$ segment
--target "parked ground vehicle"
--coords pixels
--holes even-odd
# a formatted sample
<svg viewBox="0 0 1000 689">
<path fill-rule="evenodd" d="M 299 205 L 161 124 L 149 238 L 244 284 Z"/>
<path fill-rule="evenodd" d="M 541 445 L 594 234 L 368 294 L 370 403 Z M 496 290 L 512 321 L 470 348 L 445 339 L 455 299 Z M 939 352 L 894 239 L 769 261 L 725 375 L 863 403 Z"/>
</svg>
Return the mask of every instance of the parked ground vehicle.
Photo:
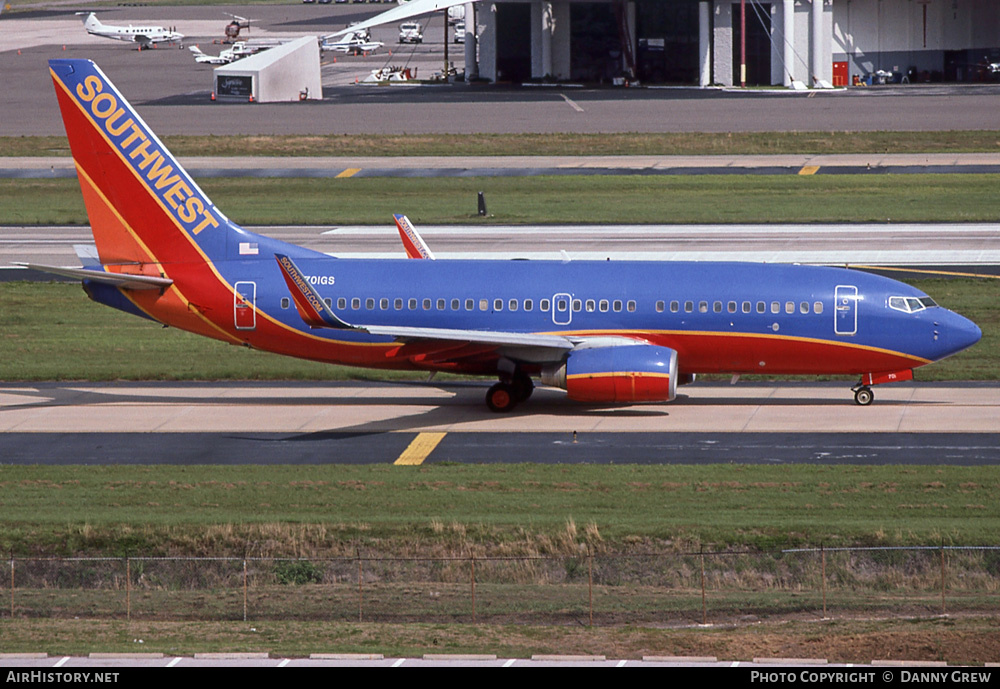
<svg viewBox="0 0 1000 689">
<path fill-rule="evenodd" d="M 423 38 L 421 25 L 416 22 L 406 22 L 400 25 L 399 44 L 408 43 L 418 44 L 422 43 Z"/>
</svg>

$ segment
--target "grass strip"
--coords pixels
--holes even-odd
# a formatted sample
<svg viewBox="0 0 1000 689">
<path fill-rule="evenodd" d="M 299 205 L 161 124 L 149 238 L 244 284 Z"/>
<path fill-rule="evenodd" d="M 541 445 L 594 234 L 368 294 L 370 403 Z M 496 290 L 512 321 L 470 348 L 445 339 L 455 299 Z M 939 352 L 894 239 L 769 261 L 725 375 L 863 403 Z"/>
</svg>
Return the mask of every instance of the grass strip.
<svg viewBox="0 0 1000 689">
<path fill-rule="evenodd" d="M 710 133 L 612 133 L 481 134 L 321 135 L 192 136 L 178 135 L 161 137 L 176 156 L 246 156 L 248 150 L 256 156 L 487 156 L 704 155 L 819 154 L 876 154 L 1000 152 L 1000 131 L 979 131 L 909 132 L 750 132 Z M 68 139 L 58 136 L 0 137 L 0 156 L 69 156 Z"/>
<path fill-rule="evenodd" d="M 357 224 L 387 225 L 394 213 L 406 213 L 415 224 L 556 224 L 741 223 L 896 222 L 996 222 L 1000 217 L 1000 175 L 931 174 L 925 175 L 761 176 L 745 175 L 663 176 L 567 176 L 397 179 L 393 178 L 305 179 L 212 178 L 198 181 L 207 194 L 234 220 L 245 225 L 278 224 L 330 225 Z M 76 180 L 26 180 L 0 179 L 0 215 L 6 224 L 87 224 L 86 214 Z M 490 216 L 484 219 L 478 217 L 477 196 L 481 190 L 485 195 Z"/>
<path fill-rule="evenodd" d="M 308 557 L 397 556 L 432 557 L 578 555 L 589 547 L 599 552 L 667 552 L 734 548 L 772 549 L 803 546 L 995 545 L 1000 519 L 994 503 L 999 484 L 994 467 L 974 466 L 544 465 L 480 465 L 472 455 L 466 464 L 433 464 L 409 469 L 390 465 L 311 465 L 306 476 L 300 466 L 0 466 L 0 549 L 13 555 L 202 556 Z"/>
<path fill-rule="evenodd" d="M 50 656 L 85 655 L 91 652 L 158 652 L 169 656 L 189 656 L 197 652 L 269 652 L 274 658 L 304 657 L 311 653 L 347 652 L 383 655 L 387 658 L 420 657 L 424 654 L 488 653 L 503 658 L 527 658 L 534 654 L 605 655 L 612 659 L 640 659 L 646 656 L 711 656 L 723 661 L 750 661 L 756 657 L 826 658 L 832 663 L 871 663 L 872 659 L 946 660 L 959 665 L 977 665 L 994 662 L 1000 651 L 995 619 L 992 615 L 951 617 L 923 620 L 770 620 L 753 617 L 740 625 L 721 624 L 701 629 L 677 619 L 680 628 L 646 625 L 587 627 L 583 614 L 572 624 L 541 625 L 505 624 L 398 624 L 365 622 L 279 621 L 253 618 L 250 622 L 172 622 L 133 620 L 21 619 L 4 621 L 4 649 L 9 652 L 48 652 Z"/>
</svg>

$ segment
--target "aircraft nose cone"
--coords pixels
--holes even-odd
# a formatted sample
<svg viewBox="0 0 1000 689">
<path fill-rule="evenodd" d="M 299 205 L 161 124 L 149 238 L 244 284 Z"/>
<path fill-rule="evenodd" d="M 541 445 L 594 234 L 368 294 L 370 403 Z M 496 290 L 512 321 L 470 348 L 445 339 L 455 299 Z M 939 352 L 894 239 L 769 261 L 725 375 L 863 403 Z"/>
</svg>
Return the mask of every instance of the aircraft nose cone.
<svg viewBox="0 0 1000 689">
<path fill-rule="evenodd" d="M 949 355 L 968 348 L 979 342 L 982 336 L 982 330 L 971 320 L 949 311 L 949 317 L 943 325 Z"/>
<path fill-rule="evenodd" d="M 963 317 L 959 316 L 960 322 L 956 338 L 957 344 L 963 349 L 970 347 L 980 341 L 982 334 L 981 329 L 973 322 Z"/>
</svg>

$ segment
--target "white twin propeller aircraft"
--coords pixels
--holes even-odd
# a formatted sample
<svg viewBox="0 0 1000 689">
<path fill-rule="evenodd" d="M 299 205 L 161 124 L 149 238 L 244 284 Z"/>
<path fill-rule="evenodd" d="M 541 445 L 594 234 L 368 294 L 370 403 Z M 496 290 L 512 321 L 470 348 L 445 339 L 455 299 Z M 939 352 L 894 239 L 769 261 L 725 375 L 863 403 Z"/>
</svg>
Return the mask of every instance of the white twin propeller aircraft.
<svg viewBox="0 0 1000 689">
<path fill-rule="evenodd" d="M 335 51 L 337 52 L 358 54 L 374 52 L 383 47 L 383 42 L 371 40 L 367 30 L 353 31 L 342 36 L 329 39 L 324 39 L 321 43 L 321 49 L 324 51 Z"/>
<path fill-rule="evenodd" d="M 83 21 L 85 28 L 89 34 L 120 41 L 137 43 L 140 49 L 148 49 L 159 43 L 174 43 L 182 41 L 185 36 L 173 30 L 158 26 L 120 26 L 104 24 L 99 20 L 94 12 L 86 13 L 81 12 L 76 14 L 84 17 Z"/>
</svg>

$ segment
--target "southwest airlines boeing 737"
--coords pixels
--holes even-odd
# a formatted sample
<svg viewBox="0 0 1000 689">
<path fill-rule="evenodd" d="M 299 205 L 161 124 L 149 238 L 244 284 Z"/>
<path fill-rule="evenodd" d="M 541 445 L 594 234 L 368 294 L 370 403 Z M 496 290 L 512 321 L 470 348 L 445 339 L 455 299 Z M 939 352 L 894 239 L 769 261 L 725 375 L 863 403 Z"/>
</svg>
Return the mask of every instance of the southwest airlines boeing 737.
<svg viewBox="0 0 1000 689">
<path fill-rule="evenodd" d="M 692 381 L 697 373 L 856 375 L 860 380 L 853 389 L 859 405 L 872 402 L 871 385 L 912 379 L 912 370 L 970 347 L 981 338 L 979 327 L 911 286 L 879 276 L 829 267 L 742 263 L 637 261 L 379 260 L 337 258 L 250 232 L 233 223 L 213 204 L 96 65 L 86 60 L 51 60 L 50 68 L 100 260 L 81 268 L 33 267 L 79 278 L 93 300 L 165 324 L 228 342 L 306 359 L 362 367 L 454 372 L 495 377 L 485 401 L 493 411 L 508 411 L 531 396 L 535 379 L 565 389 L 571 399 L 594 403 L 666 402 L 674 399 L 677 386 Z M 406 244 L 409 255 L 424 258 L 414 229 Z"/>
</svg>

